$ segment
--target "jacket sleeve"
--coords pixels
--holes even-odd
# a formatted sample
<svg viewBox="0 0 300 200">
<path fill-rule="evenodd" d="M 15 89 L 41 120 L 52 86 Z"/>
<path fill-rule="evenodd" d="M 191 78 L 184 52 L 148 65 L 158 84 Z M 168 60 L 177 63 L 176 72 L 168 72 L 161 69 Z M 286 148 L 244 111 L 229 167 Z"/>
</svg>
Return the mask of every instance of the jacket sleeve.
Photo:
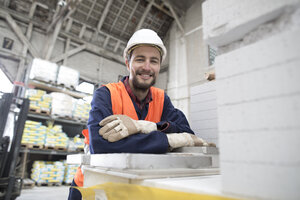
<svg viewBox="0 0 300 200">
<path fill-rule="evenodd" d="M 136 134 L 118 141 L 116 142 L 110 142 L 104 139 L 99 135 L 99 131 L 100 127 L 99 122 L 103 119 L 113 114 L 112 109 L 110 91 L 105 87 L 101 87 L 96 90 L 94 94 L 93 99 L 91 103 L 91 109 L 89 115 L 88 125 L 90 142 L 90 149 L 91 153 L 163 153 L 167 152 L 168 148 L 168 142 L 167 138 L 165 134 L 159 131 L 155 131 L 148 134 Z"/>
<path fill-rule="evenodd" d="M 171 102 L 171 101 L 167 94 L 165 94 L 164 106 L 162 115 L 161 122 L 157 123 L 158 129 L 163 132 L 166 133 L 180 133 L 185 132 L 194 134 L 194 133 L 190 127 L 190 126 L 183 112 L 178 109 L 175 108 Z"/>
</svg>

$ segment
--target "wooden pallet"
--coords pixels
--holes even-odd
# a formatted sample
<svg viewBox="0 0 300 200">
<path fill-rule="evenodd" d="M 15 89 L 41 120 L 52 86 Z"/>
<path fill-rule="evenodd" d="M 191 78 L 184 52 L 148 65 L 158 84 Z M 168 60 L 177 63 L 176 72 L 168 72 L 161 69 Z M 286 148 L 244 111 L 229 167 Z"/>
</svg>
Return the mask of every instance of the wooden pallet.
<svg viewBox="0 0 300 200">
<path fill-rule="evenodd" d="M 41 186 L 60 186 L 63 184 L 60 182 L 50 182 L 46 183 L 36 183 L 36 185 L 40 187 Z"/>
<path fill-rule="evenodd" d="M 65 88 L 72 91 L 76 90 L 75 89 L 75 87 L 73 85 L 69 86 L 70 85 L 66 85 L 63 83 L 59 83 L 61 84 L 55 84 L 59 87 Z"/>
<path fill-rule="evenodd" d="M 23 143 L 25 144 L 21 144 L 21 147 L 32 149 L 43 149 L 43 145 L 37 144 L 27 144 Z"/>
<path fill-rule="evenodd" d="M 23 180 L 22 189 L 31 189 L 35 186 L 35 182 L 32 180 L 27 178 Z"/>
<path fill-rule="evenodd" d="M 59 147 L 55 146 L 54 149 L 60 151 L 67 151 L 67 148 L 65 147 Z"/>
<path fill-rule="evenodd" d="M 74 120 L 81 123 L 87 123 L 87 120 L 89 119 L 84 119 L 77 117 L 73 117 L 73 121 Z"/>
<path fill-rule="evenodd" d="M 50 115 L 50 111 L 43 110 L 41 109 L 29 108 L 29 112 L 37 114 Z"/>
<path fill-rule="evenodd" d="M 53 146 L 45 146 L 44 149 L 51 150 L 55 150 L 55 147 Z"/>
<path fill-rule="evenodd" d="M 78 148 L 77 147 L 76 152 L 84 152 L 84 149 L 82 148 Z"/>
<path fill-rule="evenodd" d="M 65 115 L 52 114 L 52 116 L 55 116 L 53 117 L 63 119 L 70 120 L 75 120 L 71 117 L 73 116 Z"/>
</svg>

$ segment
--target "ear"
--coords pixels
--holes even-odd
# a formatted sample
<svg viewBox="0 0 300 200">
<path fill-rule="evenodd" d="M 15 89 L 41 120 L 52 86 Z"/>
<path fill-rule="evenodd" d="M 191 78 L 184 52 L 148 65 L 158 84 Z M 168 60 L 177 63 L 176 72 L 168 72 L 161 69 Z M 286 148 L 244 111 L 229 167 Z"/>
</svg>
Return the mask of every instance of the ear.
<svg viewBox="0 0 300 200">
<path fill-rule="evenodd" d="M 128 71 L 130 71 L 130 68 L 128 59 L 125 60 L 125 64 L 126 66 Z"/>
</svg>

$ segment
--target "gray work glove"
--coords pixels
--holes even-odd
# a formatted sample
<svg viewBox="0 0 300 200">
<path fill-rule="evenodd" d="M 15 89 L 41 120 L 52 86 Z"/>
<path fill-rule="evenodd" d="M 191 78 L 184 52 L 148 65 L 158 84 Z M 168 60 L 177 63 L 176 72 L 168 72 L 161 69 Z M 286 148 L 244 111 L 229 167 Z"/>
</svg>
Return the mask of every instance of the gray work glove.
<svg viewBox="0 0 300 200">
<path fill-rule="evenodd" d="M 172 148 L 186 147 L 193 146 L 215 146 L 215 144 L 206 142 L 202 139 L 193 134 L 187 133 L 183 132 L 185 133 L 172 133 L 166 134 L 167 138 L 168 138 L 169 146 Z"/>
<path fill-rule="evenodd" d="M 105 139 L 111 142 L 115 142 L 120 140 L 133 134 L 139 133 L 143 133 L 147 134 L 158 129 L 156 123 L 148 121 L 142 120 L 134 120 L 131 118 L 125 115 L 112 115 L 108 117 L 107 117 L 100 122 L 99 125 L 103 127 L 99 130 L 99 134 Z"/>
</svg>

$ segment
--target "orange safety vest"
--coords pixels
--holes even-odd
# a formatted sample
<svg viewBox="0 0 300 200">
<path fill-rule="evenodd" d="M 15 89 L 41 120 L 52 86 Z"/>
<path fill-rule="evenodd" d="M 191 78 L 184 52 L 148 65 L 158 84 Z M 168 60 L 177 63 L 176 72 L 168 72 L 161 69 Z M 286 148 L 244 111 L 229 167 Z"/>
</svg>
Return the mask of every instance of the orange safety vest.
<svg viewBox="0 0 300 200">
<path fill-rule="evenodd" d="M 117 83 L 112 83 L 105 85 L 110 91 L 111 97 L 112 108 L 113 114 L 121 114 L 126 115 L 130 117 L 135 120 L 139 120 L 137 115 L 132 101 L 123 83 L 120 81 Z M 163 110 L 164 100 L 164 91 L 161 89 L 153 87 L 150 88 L 152 95 L 152 100 L 149 104 L 148 113 L 145 120 L 157 123 L 161 120 Z M 83 183 L 84 177 L 80 167 L 79 166 L 75 175 L 74 181 L 78 187 L 83 187 Z M 84 143 L 89 144 L 89 136 L 88 129 L 83 129 L 82 133 L 85 137 Z"/>
</svg>

